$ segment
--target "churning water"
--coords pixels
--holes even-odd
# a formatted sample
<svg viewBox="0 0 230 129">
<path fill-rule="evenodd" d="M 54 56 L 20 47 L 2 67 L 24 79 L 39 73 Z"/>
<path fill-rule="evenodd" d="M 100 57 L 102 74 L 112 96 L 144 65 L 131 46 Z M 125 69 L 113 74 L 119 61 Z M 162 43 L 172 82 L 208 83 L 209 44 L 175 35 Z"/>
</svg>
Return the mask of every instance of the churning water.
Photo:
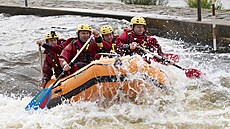
<svg viewBox="0 0 230 129">
<path fill-rule="evenodd" d="M 110 24 L 115 28 L 116 33 L 120 33 L 123 27 L 129 26 L 129 22 L 120 20 L 101 18 L 96 18 L 76 16 L 52 16 L 48 17 L 26 16 L 11 16 L 0 14 L 0 81 L 0 128 L 4 129 L 13 128 L 21 128 L 25 129 L 34 128 L 50 129 L 93 128 L 134 128 L 138 129 L 155 128 L 217 128 L 230 128 L 230 95 L 229 91 L 230 85 L 230 76 L 229 72 L 230 66 L 230 54 L 224 54 L 202 53 L 194 50 L 185 42 L 172 40 L 156 37 L 165 52 L 177 53 L 180 57 L 180 61 L 179 65 L 188 68 L 196 68 L 206 74 L 200 79 L 187 79 L 183 71 L 172 66 L 162 66 L 159 64 L 154 64 L 158 67 L 162 67 L 168 73 L 172 86 L 172 94 L 161 96 L 156 99 L 154 96 L 148 95 L 149 101 L 145 103 L 121 102 L 117 102 L 107 107 L 102 106 L 95 102 L 80 102 L 69 104 L 60 105 L 49 110 L 47 109 L 28 112 L 24 110 L 25 107 L 38 91 L 36 86 L 39 86 L 40 76 L 40 68 L 38 47 L 35 42 L 39 39 L 44 39 L 45 33 L 53 29 L 57 30 L 59 37 L 66 38 L 75 36 L 75 32 L 76 26 L 80 23 L 87 23 L 97 29 L 104 24 Z"/>
</svg>

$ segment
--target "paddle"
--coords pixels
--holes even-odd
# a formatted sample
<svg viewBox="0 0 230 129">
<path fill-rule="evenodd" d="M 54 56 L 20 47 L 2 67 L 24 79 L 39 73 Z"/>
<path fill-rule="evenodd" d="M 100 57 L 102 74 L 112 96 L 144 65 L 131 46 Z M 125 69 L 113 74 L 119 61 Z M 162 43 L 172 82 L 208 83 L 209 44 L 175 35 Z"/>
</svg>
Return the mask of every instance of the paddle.
<svg viewBox="0 0 230 129">
<path fill-rule="evenodd" d="M 201 75 L 202 74 L 201 71 L 198 70 L 193 68 L 184 68 L 178 65 L 174 62 L 170 60 L 167 59 L 155 54 L 155 53 L 149 51 L 149 50 L 142 48 L 144 47 L 137 46 L 137 48 L 138 48 L 145 52 L 145 53 L 149 53 L 154 56 L 154 57 L 166 62 L 167 62 L 172 65 L 180 69 L 185 71 L 186 77 L 191 78 L 199 78 Z"/>
<path fill-rule="evenodd" d="M 177 54 L 165 53 L 161 56 L 164 58 L 170 59 L 172 61 L 176 63 L 180 62 L 179 61 L 179 56 Z M 157 59 L 152 59 L 156 62 L 157 62 Z"/>
<path fill-rule="evenodd" d="M 35 96 L 31 101 L 25 108 L 26 111 L 32 109 L 37 110 L 39 108 L 43 109 L 49 102 L 52 95 L 52 92 L 51 91 L 54 86 L 56 86 L 57 83 L 60 78 L 64 75 L 64 71 L 62 71 L 62 72 L 55 81 L 49 88 L 46 88 L 42 90 L 38 93 Z M 71 61 L 69 64 L 69 66 L 71 65 L 86 47 L 93 37 L 93 35 L 91 35 L 89 39 L 87 41 L 82 47 L 79 51 Z"/>
<path fill-rule="evenodd" d="M 42 66 L 43 65 L 42 60 L 43 62 L 42 57 L 42 52 L 41 47 L 42 46 L 38 45 L 39 49 L 39 53 L 40 63 L 40 69 L 41 77 L 43 77 L 43 73 Z M 38 89 L 41 90 L 41 88 L 42 87 L 38 86 Z"/>
<path fill-rule="evenodd" d="M 115 53 L 97 53 L 97 54 L 105 56 L 121 56 L 119 54 Z"/>
</svg>

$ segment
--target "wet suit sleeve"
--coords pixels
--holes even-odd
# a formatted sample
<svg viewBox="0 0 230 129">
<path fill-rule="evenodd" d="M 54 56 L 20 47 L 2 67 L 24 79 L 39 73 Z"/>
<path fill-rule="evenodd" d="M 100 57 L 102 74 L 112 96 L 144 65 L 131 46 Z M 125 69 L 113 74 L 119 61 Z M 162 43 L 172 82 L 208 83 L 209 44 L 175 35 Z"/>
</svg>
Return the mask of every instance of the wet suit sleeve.
<svg viewBox="0 0 230 129">
<path fill-rule="evenodd" d="M 164 54 L 160 45 L 159 43 L 158 45 L 158 41 L 154 38 L 153 37 L 149 38 L 147 47 L 150 51 L 155 52 L 153 51 L 157 51 L 158 55 L 163 56 L 163 54 Z"/>
<path fill-rule="evenodd" d="M 63 48 L 61 45 L 53 44 L 44 43 L 42 46 L 44 48 L 45 48 L 46 51 L 50 53 L 53 53 L 60 54 Z"/>
</svg>

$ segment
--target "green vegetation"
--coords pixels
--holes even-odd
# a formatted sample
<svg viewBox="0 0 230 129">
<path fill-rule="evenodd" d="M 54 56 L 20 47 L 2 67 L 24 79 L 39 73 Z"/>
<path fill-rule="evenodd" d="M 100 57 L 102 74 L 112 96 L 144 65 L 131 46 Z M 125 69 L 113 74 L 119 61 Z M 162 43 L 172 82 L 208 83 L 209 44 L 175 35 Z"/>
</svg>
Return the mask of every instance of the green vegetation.
<svg viewBox="0 0 230 129">
<path fill-rule="evenodd" d="M 212 8 L 212 0 L 200 0 L 201 2 L 201 8 L 205 8 L 210 9 Z M 197 8 L 198 2 L 197 4 L 197 0 L 186 0 L 186 1 L 189 6 L 189 7 L 193 8 Z M 216 9 L 221 9 L 222 7 L 222 5 L 220 1 L 218 0 L 217 0 Z M 216 0 L 215 1 L 216 3 Z"/>
<path fill-rule="evenodd" d="M 126 4 L 130 4 L 145 5 L 166 5 L 168 2 L 168 0 L 122 0 L 120 1 Z"/>
</svg>

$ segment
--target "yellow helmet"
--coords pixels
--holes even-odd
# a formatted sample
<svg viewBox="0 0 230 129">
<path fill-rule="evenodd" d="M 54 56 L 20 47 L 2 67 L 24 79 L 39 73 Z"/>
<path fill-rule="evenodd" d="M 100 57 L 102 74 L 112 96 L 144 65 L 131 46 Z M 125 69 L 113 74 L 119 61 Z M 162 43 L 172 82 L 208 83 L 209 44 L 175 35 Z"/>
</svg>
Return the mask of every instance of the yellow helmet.
<svg viewBox="0 0 230 129">
<path fill-rule="evenodd" d="M 92 29 L 91 26 L 87 24 L 79 24 L 76 30 L 77 33 L 82 30 L 90 31 L 91 33 Z"/>
<path fill-rule="evenodd" d="M 58 35 L 54 32 L 56 31 L 51 31 L 51 32 L 46 34 L 45 38 L 46 40 L 54 38 L 58 39 Z"/>
<path fill-rule="evenodd" d="M 100 33 L 104 35 L 107 34 L 109 34 L 113 32 L 113 28 L 109 25 L 103 25 L 100 29 Z"/>
<path fill-rule="evenodd" d="M 144 18 L 142 17 L 136 16 L 132 18 L 130 24 L 131 25 L 137 24 L 146 25 L 146 22 Z"/>
</svg>

